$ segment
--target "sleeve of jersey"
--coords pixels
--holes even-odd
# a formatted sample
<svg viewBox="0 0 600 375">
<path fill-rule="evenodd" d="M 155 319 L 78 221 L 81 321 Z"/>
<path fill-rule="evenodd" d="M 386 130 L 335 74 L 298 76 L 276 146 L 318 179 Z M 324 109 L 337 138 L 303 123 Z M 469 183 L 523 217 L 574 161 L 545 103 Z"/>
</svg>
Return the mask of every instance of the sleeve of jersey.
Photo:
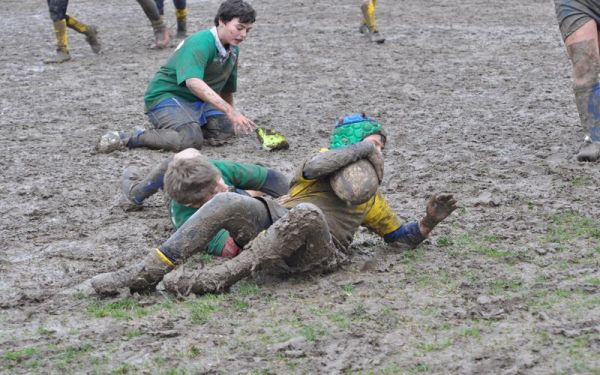
<svg viewBox="0 0 600 375">
<path fill-rule="evenodd" d="M 246 190 L 260 190 L 267 178 L 268 170 L 266 167 L 256 164 L 235 162 L 224 160 L 213 161 L 227 182 L 227 179 L 234 187 Z"/>
<path fill-rule="evenodd" d="M 419 228 L 418 221 L 409 222 L 401 225 L 399 219 L 389 206 L 382 194 L 378 192 L 371 207 L 367 212 L 363 224 L 365 226 L 384 238 L 387 243 L 399 241 L 403 242 L 411 246 L 415 246 L 424 240 Z"/>
<path fill-rule="evenodd" d="M 206 66 L 207 66 L 210 59 L 214 58 L 214 52 L 211 57 L 210 43 L 206 43 L 203 39 L 201 43 L 192 43 L 186 40 L 176 52 L 177 56 L 176 76 L 178 85 L 180 85 L 190 78 L 197 78 L 203 80 Z"/>
</svg>

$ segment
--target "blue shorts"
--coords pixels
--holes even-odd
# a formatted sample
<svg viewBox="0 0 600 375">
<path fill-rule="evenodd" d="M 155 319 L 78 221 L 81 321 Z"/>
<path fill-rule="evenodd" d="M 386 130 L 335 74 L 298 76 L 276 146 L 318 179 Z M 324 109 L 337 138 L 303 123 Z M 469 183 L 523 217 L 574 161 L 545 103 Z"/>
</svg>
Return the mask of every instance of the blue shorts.
<svg viewBox="0 0 600 375">
<path fill-rule="evenodd" d="M 202 101 L 190 102 L 180 98 L 172 97 L 161 101 L 146 113 L 153 126 L 158 129 L 176 129 L 183 125 L 196 122 L 201 126 L 206 125 L 208 117 L 224 115 L 224 113 L 216 109 L 211 105 Z"/>
</svg>

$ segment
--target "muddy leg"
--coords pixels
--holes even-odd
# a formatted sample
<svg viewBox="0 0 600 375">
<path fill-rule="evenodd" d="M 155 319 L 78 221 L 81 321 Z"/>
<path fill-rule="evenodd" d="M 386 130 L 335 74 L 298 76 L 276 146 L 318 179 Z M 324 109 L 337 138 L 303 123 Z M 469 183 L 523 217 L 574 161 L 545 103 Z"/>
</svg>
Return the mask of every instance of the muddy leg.
<svg viewBox="0 0 600 375">
<path fill-rule="evenodd" d="M 337 252 L 332 243 L 327 223 L 320 209 L 311 204 L 300 204 L 266 230 L 261 232 L 238 256 L 224 263 L 209 269 L 193 269 L 189 267 L 182 266 L 172 272 L 164 278 L 165 289 L 184 295 L 193 292 L 199 294 L 221 292 L 226 290 L 237 281 L 250 275 L 254 269 L 284 268 L 292 272 L 297 272 L 313 270 L 317 267 L 329 269 L 335 266 L 339 260 Z"/>
<path fill-rule="evenodd" d="M 598 48 L 598 35 L 597 24 L 590 20 L 565 40 L 567 51 L 572 61 L 573 68 L 575 100 L 583 129 L 587 135 L 586 140 L 577 157 L 581 161 L 596 161 L 600 156 L 600 84 L 599 80 L 600 68 L 600 56 Z"/>
<path fill-rule="evenodd" d="M 191 256 L 206 248 L 209 242 L 220 229 L 227 230 L 239 246 L 243 246 L 252 240 L 258 233 L 267 228 L 272 224 L 269 213 L 264 203 L 257 199 L 234 193 L 219 193 L 192 215 L 170 238 L 160 246 L 160 250 L 175 264 L 181 264 Z"/>
<path fill-rule="evenodd" d="M 121 179 L 121 185 L 122 191 L 128 201 L 137 206 L 141 206 L 144 200 L 156 193 L 159 190 L 163 188 L 164 182 L 164 176 L 167 170 L 168 165 L 172 158 L 168 158 L 163 161 L 152 169 L 143 179 L 138 168 L 133 166 L 127 167 L 123 172 Z"/>
</svg>

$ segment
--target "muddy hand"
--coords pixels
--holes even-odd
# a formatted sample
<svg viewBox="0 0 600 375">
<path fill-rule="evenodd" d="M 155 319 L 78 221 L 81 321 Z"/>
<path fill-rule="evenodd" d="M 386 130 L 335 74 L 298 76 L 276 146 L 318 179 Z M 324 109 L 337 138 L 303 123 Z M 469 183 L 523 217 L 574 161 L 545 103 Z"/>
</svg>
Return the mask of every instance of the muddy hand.
<svg viewBox="0 0 600 375">
<path fill-rule="evenodd" d="M 235 111 L 230 117 L 232 123 L 236 134 L 249 134 L 256 129 L 256 125 L 253 121 L 249 119 L 239 112 Z"/>
<path fill-rule="evenodd" d="M 384 174 L 384 161 L 382 153 L 377 149 L 375 147 L 374 151 L 369 154 L 367 158 L 373 166 L 377 174 L 380 183 L 382 182 Z"/>
<path fill-rule="evenodd" d="M 447 217 L 457 208 L 457 202 L 451 194 L 439 195 L 434 194 L 429 200 L 427 204 L 426 211 L 426 215 L 422 220 L 421 224 L 428 228 L 429 230 L 433 229 L 436 225 Z"/>
</svg>

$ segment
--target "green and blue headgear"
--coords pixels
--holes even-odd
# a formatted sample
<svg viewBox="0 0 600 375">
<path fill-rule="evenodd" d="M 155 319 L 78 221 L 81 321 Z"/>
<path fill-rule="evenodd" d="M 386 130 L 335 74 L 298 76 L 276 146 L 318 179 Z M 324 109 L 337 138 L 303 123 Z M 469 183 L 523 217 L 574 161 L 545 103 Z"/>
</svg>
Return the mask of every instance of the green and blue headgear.
<svg viewBox="0 0 600 375">
<path fill-rule="evenodd" d="M 330 149 L 334 149 L 346 146 L 360 142 L 366 137 L 374 134 L 378 134 L 382 136 L 384 144 L 386 140 L 386 135 L 384 129 L 377 121 L 372 118 L 367 116 L 363 113 L 358 114 L 356 113 L 342 117 L 336 124 L 335 128 L 332 133 L 330 141 Z"/>
</svg>

